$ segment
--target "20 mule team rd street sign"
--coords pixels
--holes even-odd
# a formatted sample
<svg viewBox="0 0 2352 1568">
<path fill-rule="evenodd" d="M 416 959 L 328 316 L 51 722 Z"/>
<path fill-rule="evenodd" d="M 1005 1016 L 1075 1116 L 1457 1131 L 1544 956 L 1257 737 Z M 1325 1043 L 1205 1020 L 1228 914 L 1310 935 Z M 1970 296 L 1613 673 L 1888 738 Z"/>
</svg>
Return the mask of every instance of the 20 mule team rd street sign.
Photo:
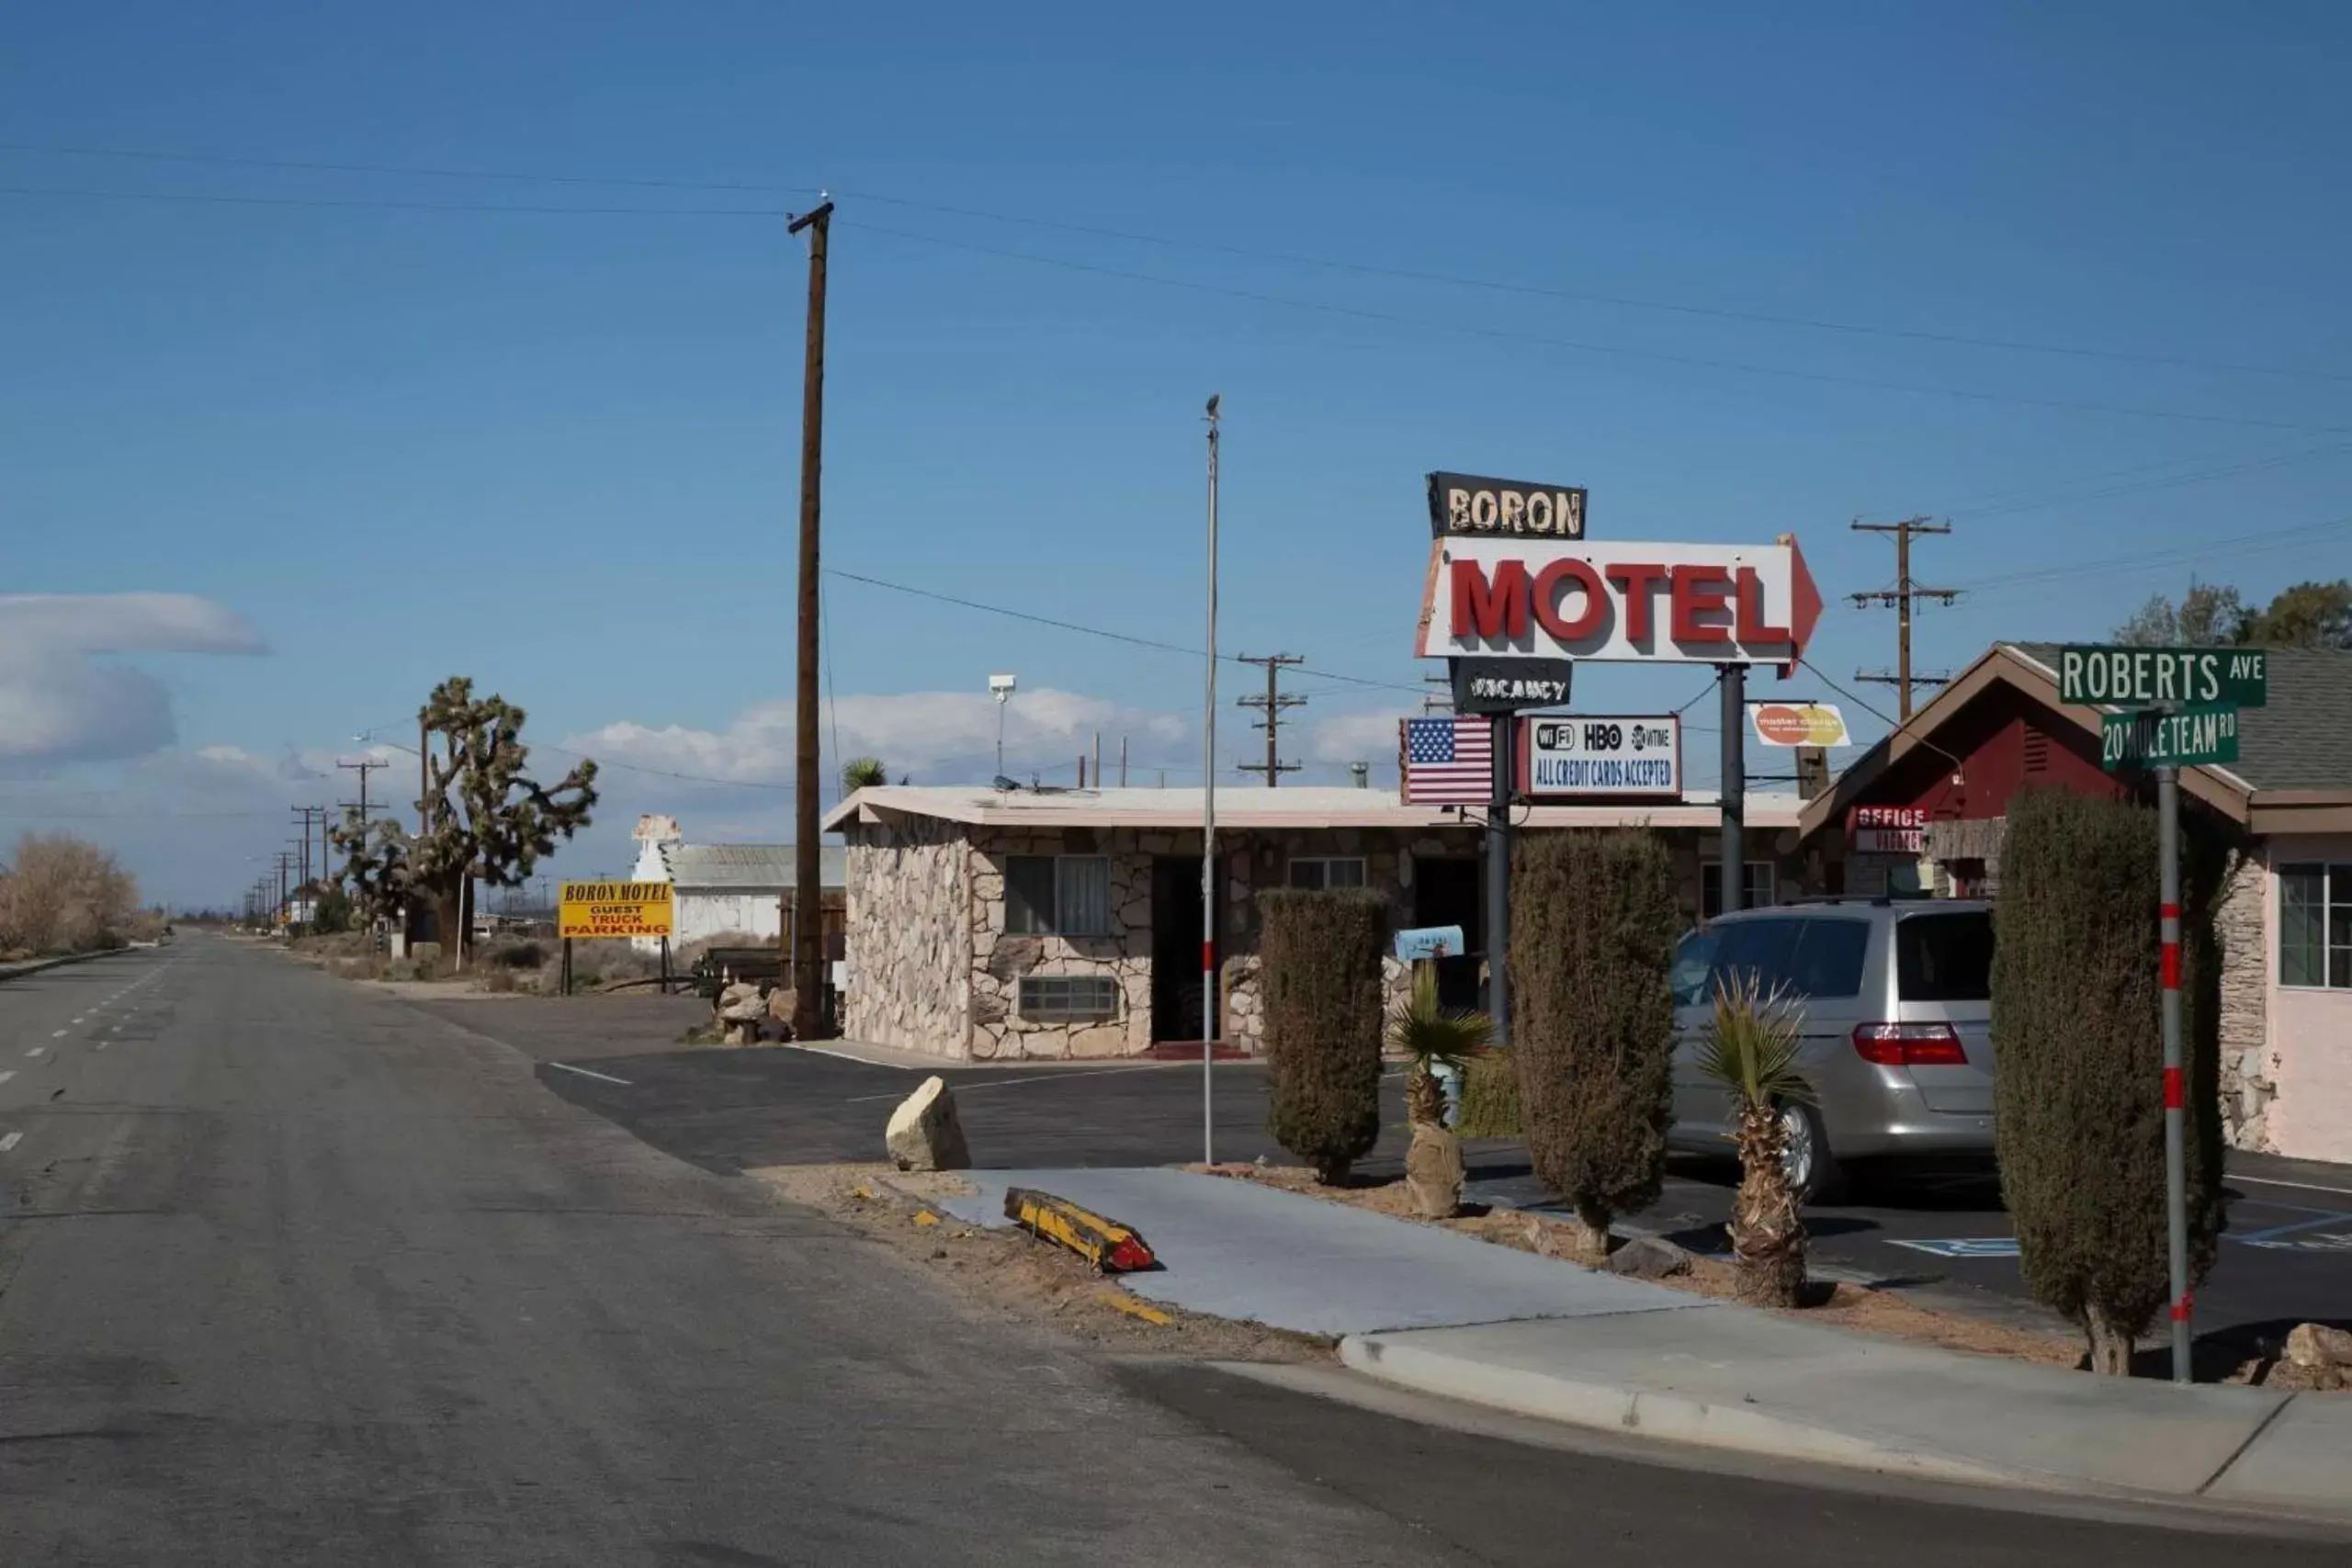
<svg viewBox="0 0 2352 1568">
<path fill-rule="evenodd" d="M 2101 715 L 2102 764 L 2109 773 L 2122 767 L 2177 766 L 2235 762 L 2239 756 L 2239 708 L 2233 705 L 2194 705 L 2172 711 L 2115 713 Z"/>
<path fill-rule="evenodd" d="M 1793 664 L 1803 652 L 1823 608 L 1819 594 L 1793 540 L 1772 546 L 1614 542 L 1604 544 L 1548 542 L 1532 538 L 1449 536 L 1432 542 L 1417 652 L 1423 657 L 1593 660 L 1599 661 Z"/>
<path fill-rule="evenodd" d="M 2148 648 L 2109 645 L 2075 645 L 2062 648 L 2058 661 L 2060 701 L 2074 705 L 2097 704 L 2135 708 L 2178 705 L 2233 705 L 2240 707 L 2267 706 L 2267 652 L 2259 649 L 2201 648 Z"/>
<path fill-rule="evenodd" d="M 596 939 L 673 936 L 673 886 L 669 882 L 566 882 L 560 884 L 559 935 L 563 938 Z"/>
</svg>

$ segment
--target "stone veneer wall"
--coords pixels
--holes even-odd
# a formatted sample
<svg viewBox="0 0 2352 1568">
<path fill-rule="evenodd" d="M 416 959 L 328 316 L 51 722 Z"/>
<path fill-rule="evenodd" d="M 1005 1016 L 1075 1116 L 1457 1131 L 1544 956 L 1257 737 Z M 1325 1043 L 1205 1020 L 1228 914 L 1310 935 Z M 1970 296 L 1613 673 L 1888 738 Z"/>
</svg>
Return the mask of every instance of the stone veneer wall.
<svg viewBox="0 0 2352 1568">
<path fill-rule="evenodd" d="M 2222 1092 L 2225 1135 L 2232 1146 L 2253 1151 L 2272 1149 L 2267 1114 L 2277 1089 L 2277 1066 L 2267 1045 L 2268 945 L 2266 917 L 2270 877 L 2260 853 L 2241 859 L 2231 874 L 2215 920 L 2222 953 L 2220 1040 Z"/>
<path fill-rule="evenodd" d="M 971 1055 L 980 1058 L 1101 1057 L 1141 1053 L 1150 1045 L 1152 852 L 1143 846 L 1167 838 L 1172 853 L 1175 835 L 1141 834 L 1123 829 L 975 829 L 964 852 L 971 896 L 966 908 L 970 959 L 968 1014 Z M 1006 932 L 1004 860 L 1014 854 L 1104 854 L 1109 860 L 1109 932 L 1100 937 L 1014 935 Z M 1023 975 L 1106 974 L 1117 978 L 1121 996 L 1120 1017 L 1099 1024 L 1029 1021 L 1019 1016 L 1018 982 Z"/>
<path fill-rule="evenodd" d="M 859 825 L 849 831 L 844 957 L 850 973 L 842 1027 L 850 1039 L 962 1059 L 972 1054 L 969 1023 L 974 963 L 967 914 L 972 901 L 962 825 L 916 817 L 894 825 Z"/>
</svg>

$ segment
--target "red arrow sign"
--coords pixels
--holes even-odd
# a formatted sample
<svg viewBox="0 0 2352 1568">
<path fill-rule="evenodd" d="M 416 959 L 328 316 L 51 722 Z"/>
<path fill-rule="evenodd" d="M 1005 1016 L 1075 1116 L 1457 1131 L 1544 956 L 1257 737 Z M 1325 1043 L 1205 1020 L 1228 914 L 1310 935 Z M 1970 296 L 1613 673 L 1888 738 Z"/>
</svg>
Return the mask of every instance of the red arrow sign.
<svg viewBox="0 0 2352 1568">
<path fill-rule="evenodd" d="M 1792 536 L 1757 547 L 1612 541 L 1603 544 L 1457 536 L 1435 541 L 1426 584 L 1419 651 L 1423 657 L 1560 658 L 1604 661 L 1793 664 L 1801 656 L 1822 611 L 1822 600 Z"/>
</svg>

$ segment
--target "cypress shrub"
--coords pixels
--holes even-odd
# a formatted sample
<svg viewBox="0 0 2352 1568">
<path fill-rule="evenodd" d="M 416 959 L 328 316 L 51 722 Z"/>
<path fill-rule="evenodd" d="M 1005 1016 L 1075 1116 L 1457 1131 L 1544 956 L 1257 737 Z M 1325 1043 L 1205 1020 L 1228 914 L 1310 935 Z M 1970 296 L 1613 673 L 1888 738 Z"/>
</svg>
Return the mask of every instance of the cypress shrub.
<svg viewBox="0 0 2352 1568">
<path fill-rule="evenodd" d="M 1672 857 L 1663 839 L 1645 829 L 1568 831 L 1527 837 L 1514 858 L 1510 963 L 1514 1002 L 1510 1047 L 1517 1063 L 1521 1116 L 1534 1172 L 1575 1208 L 1589 1251 L 1603 1252 L 1612 1216 L 1655 1203 L 1662 1190 L 1667 1130 L 1670 1122 L 1673 1001 L 1668 977 L 1679 927 Z"/>
<path fill-rule="evenodd" d="M 1521 1136 L 1524 1129 L 1520 1102 L 1516 1061 L 1507 1047 L 1486 1050 L 1472 1057 L 1464 1072 L 1455 1131 L 1463 1138 L 1502 1138 Z"/>
<path fill-rule="evenodd" d="M 2037 1299 L 2082 1325 L 2094 1371 L 2128 1375 L 2133 1340 L 2151 1327 L 2169 1297 L 2162 1067 L 2158 840 L 2155 814 L 2143 805 L 2039 789 L 2011 803 L 2002 855 L 1992 983 L 1997 1156 L 2006 1201 L 2017 1228 L 2023 1277 Z M 2222 883 L 2220 850 L 2182 824 L 2183 1032 L 2191 1285 L 2201 1282 L 2213 1262 L 2223 1221 L 2219 1076 L 2219 949 L 2212 919 Z"/>
<path fill-rule="evenodd" d="M 1283 889 L 1261 893 L 1261 968 L 1270 1100 L 1269 1131 L 1278 1143 L 1312 1167 L 1326 1185 L 1344 1182 L 1354 1161 L 1372 1149 L 1379 1132 L 1378 1089 L 1384 1022 L 1382 958 L 1386 921 L 1385 905 L 1376 896 L 1361 892 L 1315 892 Z"/>
</svg>

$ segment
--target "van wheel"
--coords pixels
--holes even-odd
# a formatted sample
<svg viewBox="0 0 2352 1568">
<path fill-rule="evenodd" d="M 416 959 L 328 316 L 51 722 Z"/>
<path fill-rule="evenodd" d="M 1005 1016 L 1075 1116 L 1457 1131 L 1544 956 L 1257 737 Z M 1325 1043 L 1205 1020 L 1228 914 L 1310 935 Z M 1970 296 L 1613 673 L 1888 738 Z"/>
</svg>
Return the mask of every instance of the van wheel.
<svg viewBox="0 0 2352 1568">
<path fill-rule="evenodd" d="M 1789 1101 L 1781 1107 L 1780 1115 L 1783 1138 L 1782 1168 L 1800 1203 L 1834 1203 L 1843 1200 L 1849 1186 L 1846 1172 L 1832 1154 L 1820 1117 L 1813 1106 Z"/>
</svg>

